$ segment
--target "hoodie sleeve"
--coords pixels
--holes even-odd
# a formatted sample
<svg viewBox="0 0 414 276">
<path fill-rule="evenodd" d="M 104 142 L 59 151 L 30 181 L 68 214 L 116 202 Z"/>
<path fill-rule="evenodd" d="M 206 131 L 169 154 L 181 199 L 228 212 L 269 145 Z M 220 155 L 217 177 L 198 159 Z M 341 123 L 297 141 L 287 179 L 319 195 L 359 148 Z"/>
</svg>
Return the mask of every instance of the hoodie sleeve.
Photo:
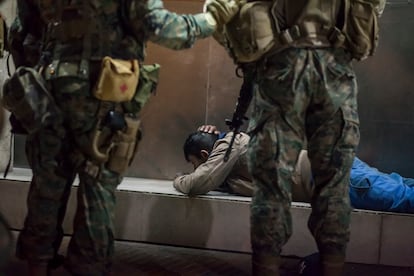
<svg viewBox="0 0 414 276">
<path fill-rule="evenodd" d="M 216 142 L 215 146 L 206 162 L 202 164 L 192 173 L 178 177 L 174 180 L 173 185 L 175 189 L 185 194 L 192 195 L 199 195 L 204 194 L 219 187 L 223 183 L 237 161 L 239 157 L 240 147 L 235 146 L 233 147 L 228 161 L 226 162 L 223 161 L 225 153 L 229 145 L 228 139 L 221 139 Z M 239 139 L 236 139 L 235 143 L 239 143 Z M 232 135 L 232 132 L 226 135 Z"/>
</svg>

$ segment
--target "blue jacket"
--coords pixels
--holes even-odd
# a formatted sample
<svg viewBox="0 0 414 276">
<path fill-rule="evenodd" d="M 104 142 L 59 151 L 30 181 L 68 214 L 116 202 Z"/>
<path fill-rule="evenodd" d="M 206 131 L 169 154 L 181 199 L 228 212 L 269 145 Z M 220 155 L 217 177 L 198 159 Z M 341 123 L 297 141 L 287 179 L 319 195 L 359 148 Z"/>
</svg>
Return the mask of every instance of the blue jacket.
<svg viewBox="0 0 414 276">
<path fill-rule="evenodd" d="M 375 210 L 380 211 L 400 212 L 409 213 L 414 213 L 414 179 L 405 178 L 396 173 L 387 174 L 381 172 L 355 157 L 351 171 L 350 184 L 350 195 L 351 203 L 354 208 Z"/>
</svg>

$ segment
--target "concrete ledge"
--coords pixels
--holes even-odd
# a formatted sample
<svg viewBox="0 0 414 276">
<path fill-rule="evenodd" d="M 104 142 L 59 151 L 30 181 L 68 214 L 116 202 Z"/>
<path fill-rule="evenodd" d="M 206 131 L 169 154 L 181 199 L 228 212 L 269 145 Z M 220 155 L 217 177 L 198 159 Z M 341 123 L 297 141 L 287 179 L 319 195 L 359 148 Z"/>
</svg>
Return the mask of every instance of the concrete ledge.
<svg viewBox="0 0 414 276">
<path fill-rule="evenodd" d="M 213 249 L 243 252 L 250 252 L 249 211 L 250 198 L 235 196 L 214 192 L 204 196 L 189 198 L 173 190 L 172 181 L 132 178 L 126 178 L 118 188 L 117 194 L 116 227 L 116 239 Z M 348 249 L 347 262 L 404 266 L 414 266 L 414 236 L 411 231 L 414 227 L 414 215 L 358 210 L 354 210 L 351 219 L 351 239 Z M 24 217 L 26 213 L 26 197 L 29 186 L 30 170 L 16 169 L 5 179 L 0 179 L 0 210 L 9 222 L 12 228 L 18 230 L 22 228 Z M 288 255 L 304 256 L 316 251 L 315 243 L 307 228 L 307 220 L 311 210 L 309 204 L 303 203 L 292 203 L 292 210 L 294 233 L 284 249 L 283 254 Z M 70 234 L 76 200 L 75 196 L 77 188 L 75 183 L 70 200 L 66 218 L 64 224 L 65 233 Z"/>
</svg>

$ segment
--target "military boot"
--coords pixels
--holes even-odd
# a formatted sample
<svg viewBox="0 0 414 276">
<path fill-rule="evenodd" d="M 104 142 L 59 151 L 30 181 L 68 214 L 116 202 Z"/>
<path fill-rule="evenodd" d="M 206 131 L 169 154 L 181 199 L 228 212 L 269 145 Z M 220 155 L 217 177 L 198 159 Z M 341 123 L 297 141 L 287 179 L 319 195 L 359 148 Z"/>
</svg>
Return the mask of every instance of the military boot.
<svg viewBox="0 0 414 276">
<path fill-rule="evenodd" d="M 279 272 L 280 258 L 279 256 L 265 255 L 253 254 L 252 259 L 252 275 L 255 276 L 280 276 Z"/>
<path fill-rule="evenodd" d="M 28 275 L 31 276 L 50 276 L 50 272 L 48 267 L 48 263 L 29 263 L 28 268 Z"/>
<path fill-rule="evenodd" d="M 326 255 L 322 256 L 322 264 L 323 276 L 342 276 L 343 274 L 343 269 L 345 261 L 345 257 L 343 256 Z"/>
</svg>

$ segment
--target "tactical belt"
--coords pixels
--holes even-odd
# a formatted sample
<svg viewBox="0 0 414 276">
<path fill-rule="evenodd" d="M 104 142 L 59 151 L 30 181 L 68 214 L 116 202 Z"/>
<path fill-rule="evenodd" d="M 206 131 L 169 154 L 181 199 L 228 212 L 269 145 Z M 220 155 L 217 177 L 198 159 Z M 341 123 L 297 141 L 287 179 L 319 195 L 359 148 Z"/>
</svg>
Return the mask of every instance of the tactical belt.
<svg viewBox="0 0 414 276">
<path fill-rule="evenodd" d="M 336 48 L 345 47 L 344 43 L 346 38 L 344 34 L 338 28 L 320 24 L 313 22 L 307 22 L 307 24 L 295 25 L 282 31 L 277 35 L 275 37 L 275 44 L 271 49 L 262 56 L 262 58 L 266 59 L 283 50 L 290 47 L 299 48 L 329 48 L 333 47 Z"/>
<path fill-rule="evenodd" d="M 278 41 L 275 46 L 275 48 L 285 48 L 286 46 L 305 47 L 316 47 L 314 48 L 322 47 L 340 47 L 344 44 L 345 38 L 344 34 L 336 27 L 332 27 L 318 23 L 314 22 L 307 22 L 299 25 L 295 25 L 282 31 L 275 37 Z"/>
</svg>

